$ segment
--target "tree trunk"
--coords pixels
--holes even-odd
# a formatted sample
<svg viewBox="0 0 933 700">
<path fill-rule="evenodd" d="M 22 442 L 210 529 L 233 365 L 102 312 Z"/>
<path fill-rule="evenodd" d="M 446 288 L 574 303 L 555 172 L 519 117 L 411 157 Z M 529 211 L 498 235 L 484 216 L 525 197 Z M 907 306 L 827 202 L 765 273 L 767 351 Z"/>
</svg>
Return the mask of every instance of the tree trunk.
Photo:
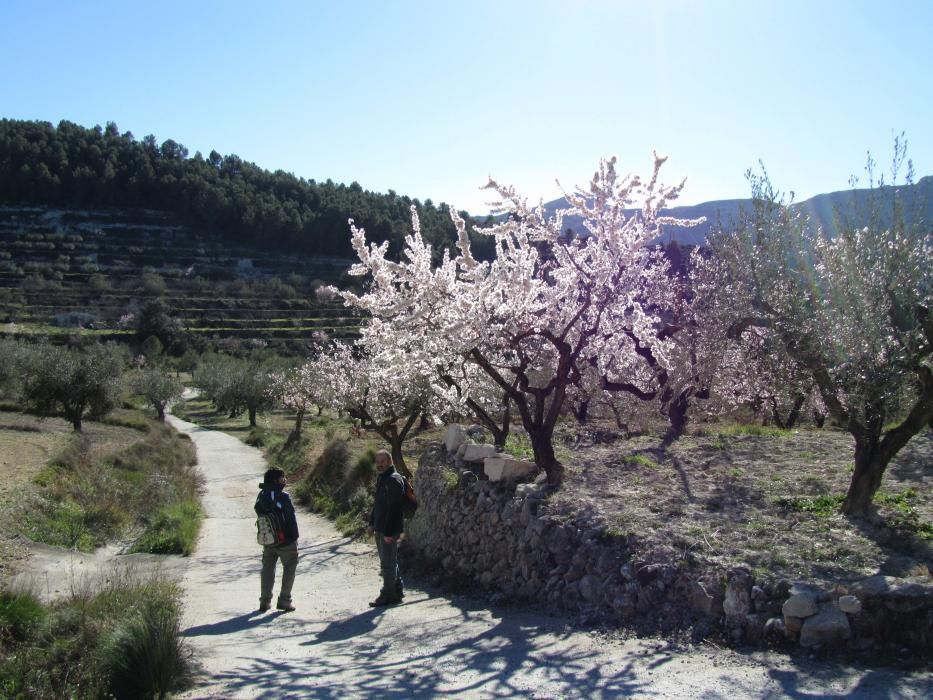
<svg viewBox="0 0 933 700">
<path fill-rule="evenodd" d="M 159 422 L 165 422 L 165 404 L 161 403 L 157 403 L 156 408 Z"/>
<path fill-rule="evenodd" d="M 880 448 L 880 441 L 878 436 L 865 436 L 861 439 L 856 438 L 855 459 L 855 469 L 842 508 L 844 514 L 858 516 L 864 516 L 869 514 L 874 496 L 881 484 L 883 475 L 890 460 Z"/>
<path fill-rule="evenodd" d="M 391 441 L 391 453 L 396 470 L 411 480 L 412 474 L 406 464 L 403 456 L 401 447 L 402 443 L 402 439 L 396 439 Z"/>
<path fill-rule="evenodd" d="M 295 425 L 293 431 L 294 436 L 296 440 L 300 438 L 301 434 L 305 410 L 306 409 L 302 408 L 297 410 Z"/>
<path fill-rule="evenodd" d="M 72 420 L 73 429 L 75 432 L 82 433 L 82 418 L 81 414 L 78 414 L 74 416 L 73 415 Z"/>
<path fill-rule="evenodd" d="M 544 470 L 547 475 L 549 486 L 559 487 L 563 480 L 565 468 L 556 457 L 554 451 L 552 441 L 552 431 L 546 432 L 539 432 L 529 433 L 530 440 L 533 448 L 535 461 L 538 467 Z"/>
<path fill-rule="evenodd" d="M 588 400 L 584 400 L 572 406 L 572 411 L 579 424 L 585 424 L 588 418 L 589 413 L 590 401 Z"/>
<path fill-rule="evenodd" d="M 666 438 L 667 442 L 682 436 L 688 423 L 688 414 L 689 404 L 688 397 L 683 393 L 681 393 L 667 405 L 667 413 L 670 425 Z"/>
<path fill-rule="evenodd" d="M 248 409 L 249 419 L 249 423 L 250 427 L 256 427 L 257 423 L 256 422 L 256 417 L 257 411 L 255 407 L 249 407 Z"/>
</svg>

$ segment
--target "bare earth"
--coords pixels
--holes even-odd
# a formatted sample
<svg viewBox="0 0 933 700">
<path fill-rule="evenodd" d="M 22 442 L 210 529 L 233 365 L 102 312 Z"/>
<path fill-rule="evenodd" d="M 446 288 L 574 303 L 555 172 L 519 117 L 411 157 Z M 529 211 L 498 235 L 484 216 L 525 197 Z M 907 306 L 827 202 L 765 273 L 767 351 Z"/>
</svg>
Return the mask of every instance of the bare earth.
<svg viewBox="0 0 933 700">
<path fill-rule="evenodd" d="M 378 590 L 377 562 L 371 544 L 341 538 L 328 521 L 308 513 L 299 514 L 301 559 L 294 594 L 297 612 L 257 614 L 260 548 L 255 544 L 252 505 L 264 464 L 259 452 L 222 433 L 207 431 L 173 418 L 175 427 L 192 435 L 208 485 L 204 501 L 207 515 L 196 553 L 187 560 L 183 581 L 187 596 L 184 631 L 205 671 L 185 698 L 236 698 L 459 697 L 601 698 L 620 697 L 696 698 L 785 697 L 924 698 L 933 695 L 933 685 L 927 675 L 820 664 L 776 654 L 745 655 L 711 647 L 677 648 L 657 639 L 626 640 L 573 630 L 565 620 L 525 608 L 489 608 L 483 600 L 451 595 L 409 581 L 405 604 L 375 611 L 366 604 Z"/>
</svg>

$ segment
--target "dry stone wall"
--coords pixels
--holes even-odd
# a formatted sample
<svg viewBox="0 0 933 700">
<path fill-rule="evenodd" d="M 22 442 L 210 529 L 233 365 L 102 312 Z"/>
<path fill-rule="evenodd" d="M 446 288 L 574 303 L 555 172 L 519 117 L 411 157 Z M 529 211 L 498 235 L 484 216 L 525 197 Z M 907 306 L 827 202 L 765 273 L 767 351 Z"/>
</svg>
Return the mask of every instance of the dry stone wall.
<svg viewBox="0 0 933 700">
<path fill-rule="evenodd" d="M 772 642 L 798 644 L 805 647 L 838 646 L 864 650 L 889 642 L 929 657 L 933 649 L 933 586 L 928 571 L 906 579 L 878 575 L 852 584 L 812 585 L 802 582 L 758 579 L 746 569 L 711 569 L 691 561 L 653 561 L 637 550 L 633 536 L 613 536 L 603 531 L 579 526 L 574 520 L 548 511 L 546 486 L 533 483 L 494 482 L 469 477 L 482 471 L 480 464 L 466 463 L 439 443 L 428 446 L 420 461 L 414 481 L 421 506 L 409 527 L 408 548 L 413 555 L 443 569 L 448 578 L 469 579 L 498 596 L 536 602 L 580 616 L 585 622 L 603 622 L 665 632 L 692 630 L 695 636 L 719 635 L 734 644 Z"/>
</svg>

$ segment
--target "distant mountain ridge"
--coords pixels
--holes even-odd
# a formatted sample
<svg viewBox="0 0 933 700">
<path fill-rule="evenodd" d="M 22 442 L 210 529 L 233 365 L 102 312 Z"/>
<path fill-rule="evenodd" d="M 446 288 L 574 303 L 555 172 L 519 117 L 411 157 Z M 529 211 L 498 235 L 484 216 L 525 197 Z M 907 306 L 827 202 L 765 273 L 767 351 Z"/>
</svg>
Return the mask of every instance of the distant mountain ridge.
<svg viewBox="0 0 933 700">
<path fill-rule="evenodd" d="M 933 224 L 933 176 L 925 176 L 912 185 L 886 186 L 877 190 L 863 189 L 851 189 L 816 195 L 791 205 L 806 212 L 812 224 L 819 227 L 833 235 L 836 231 L 838 211 L 853 217 L 853 223 L 864 226 L 863 215 L 867 212 L 871 194 L 880 195 L 883 202 L 891 202 L 894 190 L 898 190 L 907 207 L 929 225 Z M 702 245 L 710 232 L 716 230 L 720 224 L 725 227 L 739 220 L 743 211 L 751 209 L 752 199 L 739 199 L 716 200 L 688 206 L 673 207 L 662 212 L 666 215 L 686 219 L 706 218 L 706 222 L 695 227 L 665 226 L 660 242 L 665 243 L 675 241 L 683 245 Z M 562 198 L 545 203 L 545 209 L 550 215 L 567 205 Z M 564 221 L 564 226 L 578 232 L 581 228 L 581 219 L 567 216 Z M 888 210 L 886 218 L 890 220 L 891 214 Z"/>
</svg>

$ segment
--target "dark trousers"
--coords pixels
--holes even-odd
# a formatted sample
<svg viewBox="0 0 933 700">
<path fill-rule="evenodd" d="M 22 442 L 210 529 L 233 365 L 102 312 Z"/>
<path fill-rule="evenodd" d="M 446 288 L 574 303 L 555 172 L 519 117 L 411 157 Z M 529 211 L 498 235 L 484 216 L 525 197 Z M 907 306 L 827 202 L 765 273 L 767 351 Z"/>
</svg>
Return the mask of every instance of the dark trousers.
<svg viewBox="0 0 933 700">
<path fill-rule="evenodd" d="M 376 545 L 380 561 L 381 574 L 383 581 L 381 595 L 394 597 L 400 594 L 402 587 L 402 581 L 399 570 L 397 557 L 398 549 L 398 537 L 390 544 L 385 542 L 383 533 L 375 532 Z"/>
<path fill-rule="evenodd" d="M 298 552 L 297 541 L 283 546 L 267 545 L 263 547 L 261 578 L 261 590 L 260 605 L 270 605 L 274 586 L 277 561 L 282 561 L 283 572 L 280 591 L 277 604 L 282 605 L 291 604 L 292 600 L 291 594 L 298 561 Z"/>
</svg>

